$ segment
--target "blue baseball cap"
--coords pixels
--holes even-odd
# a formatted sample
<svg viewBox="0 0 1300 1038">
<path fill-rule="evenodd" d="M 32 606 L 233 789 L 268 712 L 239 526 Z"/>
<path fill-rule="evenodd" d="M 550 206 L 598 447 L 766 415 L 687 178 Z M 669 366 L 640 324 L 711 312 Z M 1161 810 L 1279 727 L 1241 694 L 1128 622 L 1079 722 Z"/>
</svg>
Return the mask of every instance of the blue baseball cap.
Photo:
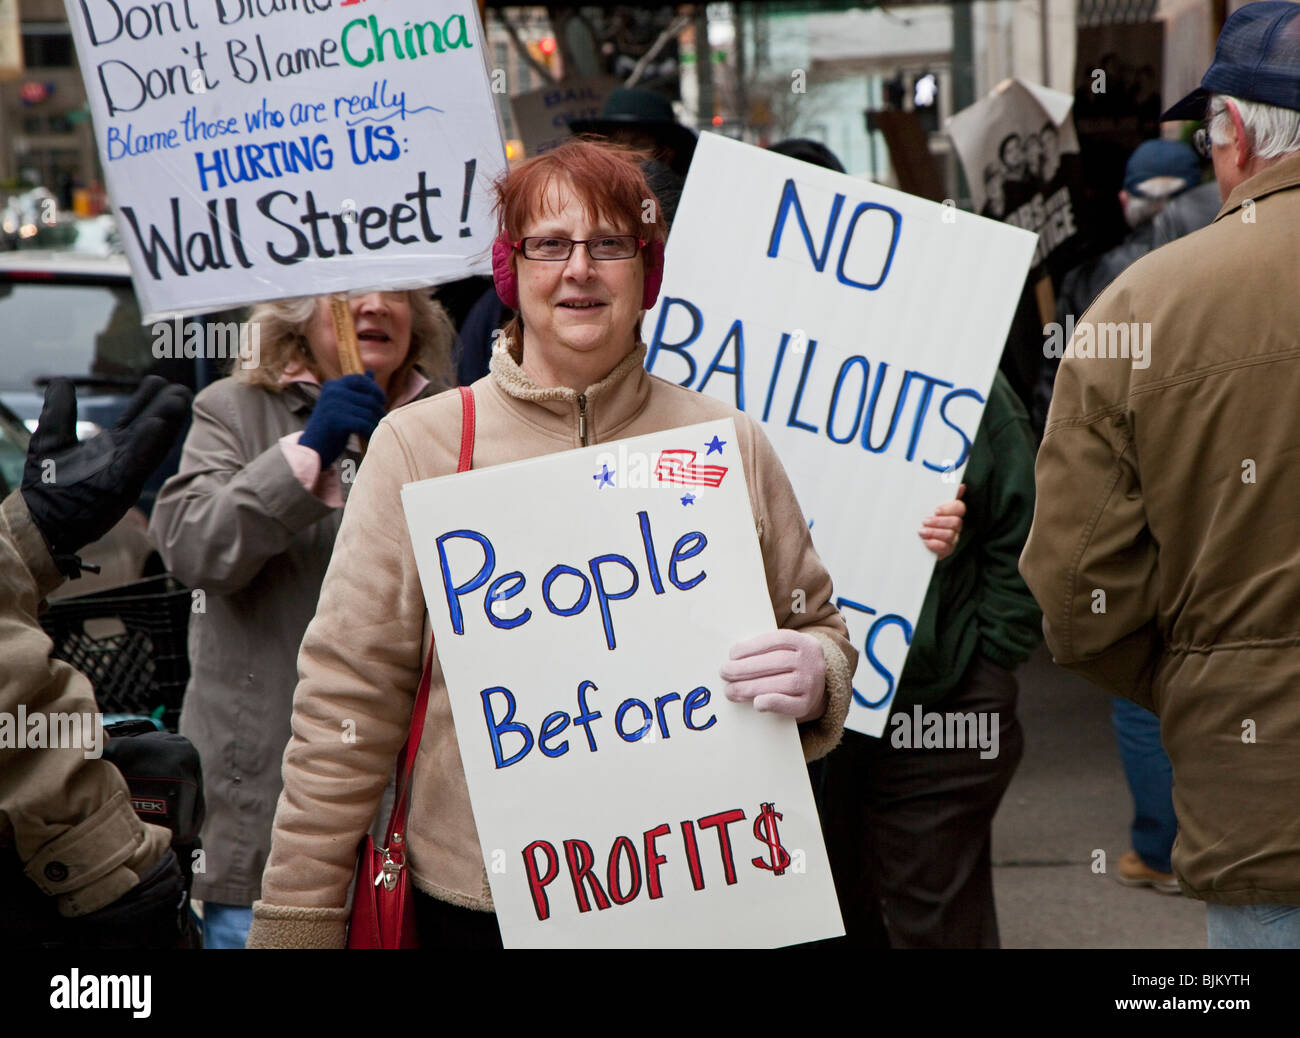
<svg viewBox="0 0 1300 1038">
<path fill-rule="evenodd" d="M 1227 19 L 1218 38 L 1214 60 L 1202 79 L 1201 86 L 1164 112 L 1160 121 L 1199 120 L 1205 117 L 1208 98 L 1213 94 L 1221 94 L 1278 107 L 1300 110 L 1300 5 L 1286 0 L 1259 0 L 1238 9 Z"/>
<path fill-rule="evenodd" d="M 1201 180 L 1200 164 L 1193 148 L 1182 141 L 1159 139 L 1143 141 L 1132 154 L 1126 164 L 1123 187 L 1127 193 L 1141 197 L 1152 197 L 1141 189 L 1141 185 L 1155 178 L 1176 178 L 1184 182 L 1182 190 L 1199 184 Z M 1168 193 L 1162 193 L 1157 197 L 1168 197 Z"/>
</svg>

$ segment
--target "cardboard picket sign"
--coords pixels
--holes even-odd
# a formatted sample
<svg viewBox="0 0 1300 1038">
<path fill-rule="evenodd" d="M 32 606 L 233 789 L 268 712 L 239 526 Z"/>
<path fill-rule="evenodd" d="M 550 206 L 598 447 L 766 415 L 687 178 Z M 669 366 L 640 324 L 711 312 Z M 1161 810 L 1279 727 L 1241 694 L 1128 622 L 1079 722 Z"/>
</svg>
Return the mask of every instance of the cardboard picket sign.
<svg viewBox="0 0 1300 1038">
<path fill-rule="evenodd" d="M 180 0 L 138 5 L 125 0 L 65 0 L 108 187 L 147 323 L 168 315 L 203 312 L 255 301 L 360 289 L 413 287 L 488 272 L 493 231 L 490 183 L 506 167 L 500 129 L 490 90 L 482 31 L 473 0 L 308 0 L 255 5 L 249 0 L 201 4 Z"/>
<path fill-rule="evenodd" d="M 706 132 L 697 147 L 668 244 L 663 285 L 657 306 L 643 319 L 649 372 L 725 400 L 763 422 L 797 493 L 860 657 L 848 727 L 875 736 L 883 731 L 935 561 L 916 533 L 924 517 L 956 493 L 1035 245 L 1033 234 Z"/>
<path fill-rule="evenodd" d="M 776 628 L 733 421 L 726 419 L 406 485 L 402 496 L 503 940 L 508 947 L 770 947 L 841 935 L 843 929 L 795 721 L 729 702 L 717 674 L 732 644 Z"/>
<path fill-rule="evenodd" d="M 534 157 L 573 138 L 569 125 L 571 121 L 598 118 L 609 95 L 619 82 L 605 75 L 566 80 L 560 84 L 552 84 L 537 90 L 514 96 L 510 100 L 516 128 L 528 157 Z"/>
</svg>

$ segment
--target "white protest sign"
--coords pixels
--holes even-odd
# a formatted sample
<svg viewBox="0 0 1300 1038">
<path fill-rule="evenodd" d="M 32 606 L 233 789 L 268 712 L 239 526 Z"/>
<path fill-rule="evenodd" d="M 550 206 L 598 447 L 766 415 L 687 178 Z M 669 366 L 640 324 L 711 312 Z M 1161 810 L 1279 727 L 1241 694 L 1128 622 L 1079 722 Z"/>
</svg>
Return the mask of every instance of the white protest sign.
<svg viewBox="0 0 1300 1038">
<path fill-rule="evenodd" d="M 488 271 L 492 232 L 490 182 L 506 167 L 499 125 L 490 93 L 484 45 L 474 0 L 173 0 L 136 4 L 120 0 L 66 0 L 105 175 L 147 323 L 165 314 L 195 313 L 260 300 L 368 288 L 413 287 Z"/>
<path fill-rule="evenodd" d="M 510 947 L 777 946 L 839 935 L 844 932 L 795 724 L 724 698 L 718 672 L 732 644 L 775 628 L 734 422 L 727 419 L 407 485 L 402 494 L 503 939 Z M 504 856 L 504 873 L 491 864 Z"/>
<path fill-rule="evenodd" d="M 916 534 L 925 515 L 955 495 L 1036 242 L 1030 233 L 711 134 L 702 134 L 668 243 L 660 303 L 645 317 L 649 371 L 731 403 L 761 420 L 791 479 L 860 655 L 848 727 L 876 736 L 883 730 L 935 560 Z"/>
</svg>

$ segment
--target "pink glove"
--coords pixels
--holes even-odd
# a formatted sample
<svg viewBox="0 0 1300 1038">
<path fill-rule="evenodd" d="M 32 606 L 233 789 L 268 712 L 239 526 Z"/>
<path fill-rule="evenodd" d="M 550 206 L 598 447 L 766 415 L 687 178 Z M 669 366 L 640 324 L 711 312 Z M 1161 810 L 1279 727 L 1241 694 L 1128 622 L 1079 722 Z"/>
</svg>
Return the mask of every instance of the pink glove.
<svg viewBox="0 0 1300 1038">
<path fill-rule="evenodd" d="M 932 515 L 924 520 L 919 534 L 926 546 L 930 550 L 941 560 L 952 554 L 963 527 L 963 517 L 966 511 L 966 505 L 961 501 L 966 485 L 962 484 L 958 490 L 956 498 L 937 507 Z"/>
<path fill-rule="evenodd" d="M 783 714 L 794 717 L 801 723 L 819 718 L 825 711 L 825 658 L 820 642 L 811 635 L 789 630 L 779 630 L 749 639 L 732 647 L 729 660 L 720 669 L 725 697 L 734 702 L 752 701 L 756 710 Z"/>
</svg>

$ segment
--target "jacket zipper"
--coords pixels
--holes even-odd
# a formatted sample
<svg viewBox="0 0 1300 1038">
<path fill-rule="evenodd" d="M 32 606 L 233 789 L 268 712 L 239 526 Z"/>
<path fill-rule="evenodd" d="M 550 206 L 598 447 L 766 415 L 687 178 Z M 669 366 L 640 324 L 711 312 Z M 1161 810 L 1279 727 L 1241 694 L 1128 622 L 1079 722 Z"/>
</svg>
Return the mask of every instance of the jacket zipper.
<svg viewBox="0 0 1300 1038">
<path fill-rule="evenodd" d="M 588 446 L 587 435 L 586 402 L 585 394 L 578 394 L 577 401 L 579 410 L 578 421 L 578 432 L 581 445 Z"/>
</svg>

